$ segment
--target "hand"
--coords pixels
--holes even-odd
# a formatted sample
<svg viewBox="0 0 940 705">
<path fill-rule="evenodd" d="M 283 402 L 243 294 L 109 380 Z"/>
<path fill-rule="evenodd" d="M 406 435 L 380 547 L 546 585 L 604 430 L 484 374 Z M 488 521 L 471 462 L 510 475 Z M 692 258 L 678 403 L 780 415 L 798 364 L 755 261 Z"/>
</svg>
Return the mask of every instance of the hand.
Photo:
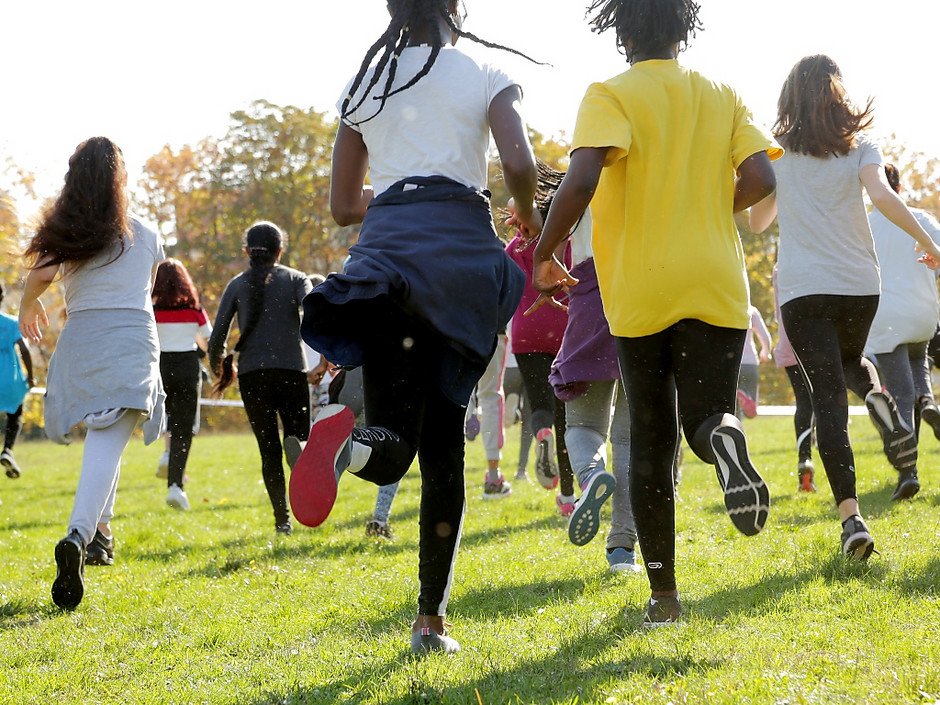
<svg viewBox="0 0 940 705">
<path fill-rule="evenodd" d="M 924 254 L 917 260 L 932 270 L 936 270 L 940 269 L 940 250 L 935 245 L 933 248 L 934 252 L 930 253 L 924 251 L 923 247 L 918 244 L 915 247 L 915 251 Z"/>
<path fill-rule="evenodd" d="M 506 205 L 511 215 L 504 222 L 505 225 L 516 228 L 523 239 L 531 241 L 539 235 L 542 229 L 543 223 L 541 213 L 532 205 L 531 209 L 527 215 L 520 214 L 517 209 L 514 201 L 511 197 Z"/>
<path fill-rule="evenodd" d="M 567 291 L 570 287 L 580 283 L 577 279 L 571 276 L 563 264 L 553 257 L 552 259 L 535 263 L 533 273 L 533 286 L 540 294 L 536 301 L 524 312 L 523 316 L 528 316 L 546 303 L 555 308 L 567 311 L 567 306 L 553 297 L 560 291 Z"/>
<path fill-rule="evenodd" d="M 30 300 L 23 299 L 19 313 L 19 329 L 22 336 L 28 340 L 37 343 L 41 341 L 42 335 L 40 323 L 45 327 L 49 327 L 49 320 L 41 300 L 37 298 Z"/>
</svg>

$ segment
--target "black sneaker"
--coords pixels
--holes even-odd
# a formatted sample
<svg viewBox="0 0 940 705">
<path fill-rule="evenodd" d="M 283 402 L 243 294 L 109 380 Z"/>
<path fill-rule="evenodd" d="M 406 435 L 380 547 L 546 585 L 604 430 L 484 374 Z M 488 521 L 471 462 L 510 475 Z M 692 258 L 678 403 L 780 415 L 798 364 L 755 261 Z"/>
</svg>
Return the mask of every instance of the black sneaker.
<svg viewBox="0 0 940 705">
<path fill-rule="evenodd" d="M 726 420 L 711 432 L 709 440 L 714 455 L 716 472 L 723 491 L 726 510 L 737 529 L 747 536 L 755 535 L 762 530 L 769 514 L 770 497 L 768 487 L 750 460 L 741 422 L 734 417 L 726 414 Z"/>
<path fill-rule="evenodd" d="M 557 462 L 554 455 L 555 450 L 554 441 L 554 436 L 552 431 L 548 431 L 541 440 L 537 440 L 536 445 L 536 456 L 535 471 L 536 477 L 541 486 L 547 490 L 552 490 L 557 486 L 559 479 L 559 472 Z"/>
<path fill-rule="evenodd" d="M 682 615 L 683 611 L 681 603 L 678 596 L 666 596 L 657 598 L 650 598 L 647 608 L 643 623 L 643 628 L 649 629 L 667 626 L 672 626 L 678 623 Z"/>
<path fill-rule="evenodd" d="M 85 550 L 85 565 L 113 565 L 114 549 L 114 542 L 113 537 L 107 538 L 97 529 L 95 535 Z"/>
<path fill-rule="evenodd" d="M 5 473 L 8 478 L 13 479 L 19 478 L 21 473 L 20 469 L 14 457 L 12 450 L 8 448 L 4 448 L 2 452 L 0 452 L 0 464 L 5 469 Z"/>
<path fill-rule="evenodd" d="M 862 518 L 857 515 L 850 517 L 842 524 L 843 528 L 841 536 L 842 551 L 844 555 L 863 561 L 867 560 L 874 550 L 874 540 Z"/>
<path fill-rule="evenodd" d="M 76 608 L 82 600 L 84 589 L 85 546 L 77 530 L 73 530 L 69 535 L 58 542 L 55 549 L 55 558 L 57 566 L 57 575 L 52 585 L 51 593 L 53 601 L 58 607 L 69 610 Z"/>
<path fill-rule="evenodd" d="M 895 501 L 909 499 L 915 496 L 921 488 L 918 478 L 916 467 L 916 469 L 899 472 L 898 477 L 898 483 L 891 499 Z"/>
<path fill-rule="evenodd" d="M 292 523 L 289 519 L 285 521 L 276 524 L 276 533 L 283 535 L 291 535 L 293 531 Z"/>
<path fill-rule="evenodd" d="M 940 441 L 940 410 L 932 399 L 926 397 L 921 400 L 920 411 L 921 419 L 930 426 L 936 439 Z"/>
</svg>

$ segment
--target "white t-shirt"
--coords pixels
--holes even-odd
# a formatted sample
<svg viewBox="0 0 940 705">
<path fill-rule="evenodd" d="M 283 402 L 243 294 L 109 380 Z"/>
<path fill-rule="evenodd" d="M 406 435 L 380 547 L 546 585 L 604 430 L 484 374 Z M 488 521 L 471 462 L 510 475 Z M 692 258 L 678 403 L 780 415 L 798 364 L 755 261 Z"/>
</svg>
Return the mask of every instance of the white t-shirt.
<svg viewBox="0 0 940 705">
<path fill-rule="evenodd" d="M 847 155 L 822 158 L 787 151 L 774 165 L 777 181 L 777 198 L 780 239 L 778 254 L 778 280 L 780 305 L 802 296 L 819 294 L 860 296 L 880 294 L 879 268 L 863 198 L 859 173 L 864 166 L 883 164 L 877 145 L 864 135 L 858 135 L 856 145 Z"/>
<path fill-rule="evenodd" d="M 430 72 L 407 90 L 389 98 L 379 114 L 370 120 L 382 103 L 372 98 L 383 93 L 387 74 L 383 73 L 367 100 L 344 122 L 362 135 L 369 154 L 370 180 L 377 195 L 405 177 L 439 175 L 480 190 L 486 188 L 489 138 L 488 108 L 493 98 L 514 83 L 504 72 L 486 64 L 480 64 L 452 46 L 442 48 Z M 393 86 L 397 88 L 406 84 L 421 70 L 432 50 L 429 46 L 405 47 L 400 58 Z M 373 70 L 369 70 L 357 95 L 368 86 Z M 351 79 L 344 90 L 344 98 L 353 84 Z M 336 106 L 342 112 L 342 97 Z M 358 95 L 350 104 L 358 102 Z"/>
<path fill-rule="evenodd" d="M 902 343 L 915 343 L 929 340 L 936 329 L 940 307 L 938 300 L 936 274 L 917 260 L 922 255 L 915 250 L 917 243 L 912 237 L 889 221 L 880 211 L 874 209 L 869 216 L 878 259 L 881 267 L 882 289 L 878 308 L 870 330 L 866 351 L 872 353 L 889 353 Z M 914 216 L 935 242 L 940 242 L 940 224 L 930 215 L 919 209 L 911 209 Z"/>
</svg>

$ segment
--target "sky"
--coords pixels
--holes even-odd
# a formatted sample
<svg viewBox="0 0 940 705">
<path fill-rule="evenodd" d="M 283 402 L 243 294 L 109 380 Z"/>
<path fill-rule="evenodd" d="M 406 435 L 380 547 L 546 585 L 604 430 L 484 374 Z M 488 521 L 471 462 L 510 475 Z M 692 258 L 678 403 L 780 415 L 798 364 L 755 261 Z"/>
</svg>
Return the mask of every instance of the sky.
<svg viewBox="0 0 940 705">
<path fill-rule="evenodd" d="M 117 1 L 11 0 L 3 10 L 0 54 L 0 167 L 5 157 L 36 175 L 39 198 L 51 197 L 61 186 L 69 156 L 80 141 L 94 135 L 107 135 L 122 147 L 133 187 L 147 158 L 168 144 L 175 149 L 226 133 L 229 115 L 258 99 L 335 113 L 334 101 L 388 21 L 384 0 L 165 0 L 157 4 Z M 735 87 L 761 123 L 773 124 L 780 87 L 791 66 L 803 55 L 826 52 L 840 64 L 851 96 L 858 102 L 875 97 L 875 137 L 895 135 L 913 150 L 939 156 L 936 35 L 940 20 L 938 0 L 897 0 L 887 3 L 870 0 L 700 0 L 704 30 L 691 39 L 679 62 Z M 547 136 L 571 134 L 579 101 L 589 83 L 609 78 L 628 68 L 612 33 L 592 34 L 584 17 L 588 0 L 465 0 L 468 16 L 464 28 L 488 40 L 511 46 L 550 66 L 537 66 L 505 52 L 481 50 L 465 39 L 458 46 L 499 65 L 523 86 L 525 116 L 530 125 Z M 21 211 L 30 211 L 30 204 L 21 200 Z"/>
</svg>

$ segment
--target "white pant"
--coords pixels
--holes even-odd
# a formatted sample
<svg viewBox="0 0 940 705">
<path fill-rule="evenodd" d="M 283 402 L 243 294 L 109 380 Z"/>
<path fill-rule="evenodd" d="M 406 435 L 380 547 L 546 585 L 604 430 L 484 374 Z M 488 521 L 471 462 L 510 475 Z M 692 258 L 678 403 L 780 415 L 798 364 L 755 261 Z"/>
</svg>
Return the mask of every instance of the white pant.
<svg viewBox="0 0 940 705">
<path fill-rule="evenodd" d="M 87 415 L 84 420 L 87 430 L 84 445 L 82 467 L 69 524 L 68 531 L 77 530 L 86 544 L 93 538 L 98 524 L 109 522 L 113 516 L 114 503 L 121 463 L 121 456 L 141 415 L 137 410 L 121 409 Z"/>
<path fill-rule="evenodd" d="M 503 377 L 506 360 L 507 337 L 500 334 L 497 338 L 497 347 L 483 375 L 477 384 L 476 399 L 480 409 L 480 422 L 481 436 L 487 461 L 501 461 L 501 450 L 504 444 L 504 416 L 505 410 L 503 386 Z"/>
</svg>

